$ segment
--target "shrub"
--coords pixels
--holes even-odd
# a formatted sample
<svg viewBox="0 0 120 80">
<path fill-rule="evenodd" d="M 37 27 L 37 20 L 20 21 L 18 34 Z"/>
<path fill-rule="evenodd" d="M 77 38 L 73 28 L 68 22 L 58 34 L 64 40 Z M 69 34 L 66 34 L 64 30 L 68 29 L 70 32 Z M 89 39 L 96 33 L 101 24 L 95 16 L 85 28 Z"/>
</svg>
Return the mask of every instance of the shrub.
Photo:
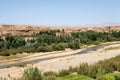
<svg viewBox="0 0 120 80">
<path fill-rule="evenodd" d="M 34 49 L 34 52 L 49 52 L 53 51 L 52 47 L 50 46 L 39 46 L 38 48 Z"/>
<path fill-rule="evenodd" d="M 101 79 L 98 80 L 116 80 L 114 76 L 110 74 L 108 74 L 104 75 Z"/>
<path fill-rule="evenodd" d="M 101 61 L 94 65 L 97 65 L 103 69 L 105 69 L 106 73 L 110 73 L 114 71 L 115 69 L 116 71 L 116 68 L 114 64 L 115 63 L 110 60 L 105 60 L 107 61 Z"/>
<path fill-rule="evenodd" d="M 120 80 L 120 73 L 117 73 L 113 74 L 115 78 L 115 80 Z"/>
<path fill-rule="evenodd" d="M 72 67 L 70 65 L 68 70 L 70 73 L 77 72 L 78 68 L 79 67 Z"/>
<path fill-rule="evenodd" d="M 4 50 L 6 51 L 1 51 L 0 54 L 2 56 L 10 56 L 10 53 L 8 53 L 8 50 Z"/>
<path fill-rule="evenodd" d="M 88 69 L 89 65 L 86 63 L 82 63 L 84 64 L 80 64 L 77 70 L 77 73 L 80 74 L 84 75 L 88 75 Z"/>
<path fill-rule="evenodd" d="M 114 61 L 114 65 L 115 65 L 117 71 L 120 71 L 120 61 L 118 60 L 119 61 Z"/>
<path fill-rule="evenodd" d="M 57 51 L 58 50 L 65 50 L 65 46 L 62 44 L 56 44 L 52 46 L 53 50 Z"/>
<path fill-rule="evenodd" d="M 60 77 L 55 80 L 95 80 L 93 79 L 83 75 L 67 75 L 69 76 Z"/>
<path fill-rule="evenodd" d="M 38 52 L 47 52 L 48 51 L 46 47 L 42 46 L 40 46 L 35 50 Z"/>
<path fill-rule="evenodd" d="M 97 74 L 96 73 L 97 80 L 101 79 L 102 78 L 103 78 L 104 73 L 105 75 L 105 70 L 101 68 L 99 68 Z"/>
<path fill-rule="evenodd" d="M 24 70 L 24 72 L 22 76 L 24 80 L 42 80 L 42 76 L 41 72 L 38 68 L 34 67 L 36 68 L 33 67 L 31 67 L 29 68 Z"/>
<path fill-rule="evenodd" d="M 55 80 L 57 77 L 57 73 L 51 71 L 49 72 L 44 72 L 44 73 L 43 76 L 44 74 L 44 79 L 42 80 Z"/>
<path fill-rule="evenodd" d="M 98 71 L 98 66 L 95 65 L 91 65 L 88 67 L 87 76 L 94 78 L 96 78 Z"/>
<path fill-rule="evenodd" d="M 59 76 L 65 76 L 70 74 L 71 73 L 67 70 L 62 70 L 60 71 L 59 72 Z"/>
<path fill-rule="evenodd" d="M 68 45 L 69 48 L 74 49 L 80 49 L 80 43 L 78 42 L 70 42 Z"/>
</svg>

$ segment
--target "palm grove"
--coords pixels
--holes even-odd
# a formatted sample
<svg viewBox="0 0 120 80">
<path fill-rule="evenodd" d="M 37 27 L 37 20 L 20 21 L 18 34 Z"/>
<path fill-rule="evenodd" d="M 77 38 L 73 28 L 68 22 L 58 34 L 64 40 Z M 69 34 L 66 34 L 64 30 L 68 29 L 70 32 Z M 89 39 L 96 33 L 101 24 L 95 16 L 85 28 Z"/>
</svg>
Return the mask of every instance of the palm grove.
<svg viewBox="0 0 120 80">
<path fill-rule="evenodd" d="M 52 51 L 65 50 L 67 48 L 75 49 L 79 49 L 82 45 L 97 44 L 101 43 L 102 42 L 112 41 L 116 41 L 120 40 L 120 31 L 116 31 L 102 32 L 89 31 L 83 32 L 74 32 L 67 34 L 63 29 L 62 31 L 58 30 L 51 30 L 49 31 L 41 31 L 38 33 L 30 35 L 14 35 L 16 36 L 10 35 L 5 35 L 0 37 L 0 55 L 3 56 L 8 56 L 17 54 L 25 52 L 29 53 L 33 52 L 31 53 L 38 52 L 48 52 Z M 58 33 L 61 35 L 56 35 Z"/>
</svg>

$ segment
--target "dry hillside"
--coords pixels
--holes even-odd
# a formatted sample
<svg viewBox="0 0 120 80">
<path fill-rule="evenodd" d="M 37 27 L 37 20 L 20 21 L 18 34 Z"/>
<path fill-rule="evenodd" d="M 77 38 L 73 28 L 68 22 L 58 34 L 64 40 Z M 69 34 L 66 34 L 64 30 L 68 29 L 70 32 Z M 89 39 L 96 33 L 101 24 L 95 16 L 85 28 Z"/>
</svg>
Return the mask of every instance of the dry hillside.
<svg viewBox="0 0 120 80">
<path fill-rule="evenodd" d="M 70 27 L 66 26 L 68 27 L 64 26 L 52 26 L 54 27 L 48 26 L 36 26 L 22 25 L 0 25 L 0 35 L 10 34 L 15 35 L 22 35 L 29 34 L 38 33 L 39 31 L 52 30 L 60 29 L 60 30 L 64 29 L 65 32 L 71 32 L 84 31 L 91 30 L 99 32 L 102 32 L 111 30 L 120 31 L 120 26 L 111 26 L 97 27 Z"/>
</svg>

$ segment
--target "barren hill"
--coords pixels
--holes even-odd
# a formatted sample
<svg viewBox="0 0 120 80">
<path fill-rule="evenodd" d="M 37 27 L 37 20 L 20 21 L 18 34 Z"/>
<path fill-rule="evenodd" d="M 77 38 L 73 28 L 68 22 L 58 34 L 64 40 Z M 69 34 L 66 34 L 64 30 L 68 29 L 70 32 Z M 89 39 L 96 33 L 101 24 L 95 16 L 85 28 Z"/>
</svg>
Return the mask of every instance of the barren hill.
<svg viewBox="0 0 120 80">
<path fill-rule="evenodd" d="M 112 30 L 116 31 L 120 31 L 120 26 L 111 26 L 97 27 L 75 27 L 61 26 L 37 26 L 23 25 L 0 25 L 0 35 L 12 34 L 13 35 L 23 35 L 28 34 L 29 35 L 34 33 L 38 33 L 40 31 L 44 31 L 49 30 L 47 31 L 51 30 L 55 30 L 60 29 L 60 30 L 64 29 L 65 32 L 73 32 L 84 31 L 91 30 L 99 32 L 106 32 Z"/>
</svg>

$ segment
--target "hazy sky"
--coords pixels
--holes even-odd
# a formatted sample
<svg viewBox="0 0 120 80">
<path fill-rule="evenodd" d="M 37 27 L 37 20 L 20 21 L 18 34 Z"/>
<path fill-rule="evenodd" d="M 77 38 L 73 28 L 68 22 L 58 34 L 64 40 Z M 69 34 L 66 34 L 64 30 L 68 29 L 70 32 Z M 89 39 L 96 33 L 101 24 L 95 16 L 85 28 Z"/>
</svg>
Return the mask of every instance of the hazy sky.
<svg viewBox="0 0 120 80">
<path fill-rule="evenodd" d="M 79 25 L 96 24 L 119 24 L 120 22 L 120 0 L 0 0 L 0 24 L 20 24 L 45 25 Z"/>
</svg>

